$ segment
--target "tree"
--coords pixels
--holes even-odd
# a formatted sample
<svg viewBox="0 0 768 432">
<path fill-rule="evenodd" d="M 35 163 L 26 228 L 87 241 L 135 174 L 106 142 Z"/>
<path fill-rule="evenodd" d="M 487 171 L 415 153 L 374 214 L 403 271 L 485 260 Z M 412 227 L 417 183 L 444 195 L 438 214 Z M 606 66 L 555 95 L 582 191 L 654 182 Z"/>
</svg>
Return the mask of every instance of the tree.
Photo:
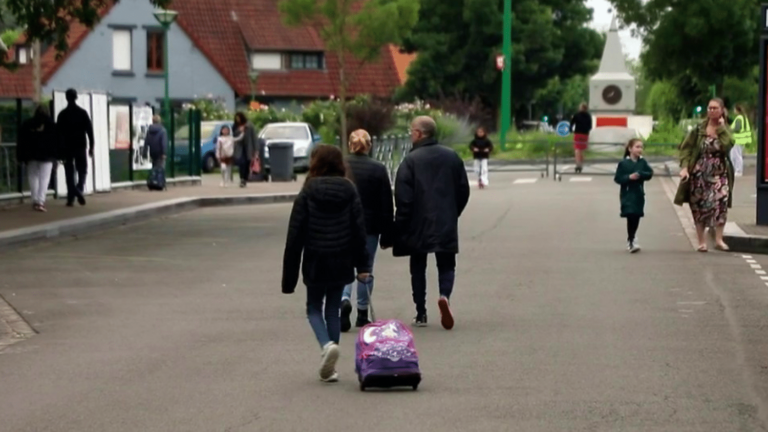
<svg viewBox="0 0 768 432">
<path fill-rule="evenodd" d="M 363 63 L 375 60 L 380 54 L 383 47 L 389 44 L 400 44 L 404 37 L 409 35 L 418 18 L 419 0 L 280 0 L 279 7 L 285 22 L 290 26 L 311 25 L 317 29 L 327 49 L 336 55 L 339 66 L 339 100 L 341 127 L 341 139 L 343 152 L 347 152 L 347 118 L 346 114 L 347 98 L 347 56 L 349 55 Z"/>
<path fill-rule="evenodd" d="M 502 0 L 422 0 L 421 16 L 412 36 L 405 45 L 406 49 L 419 53 L 409 70 L 409 79 L 401 94 L 403 98 L 433 99 L 448 95 L 462 98 L 479 96 L 484 104 L 495 109 L 500 105 L 501 73 L 496 69 L 495 58 L 501 53 L 502 37 Z M 538 91 L 546 88 L 556 76 L 562 84 L 572 77 L 591 75 L 597 68 L 604 43 L 603 36 L 586 26 L 591 19 L 591 13 L 582 0 L 514 0 L 513 5 L 513 22 L 512 29 L 513 51 L 512 65 L 513 81 L 512 98 L 518 117 L 527 117 L 528 103 L 536 99 Z"/>
<path fill-rule="evenodd" d="M 709 85 L 716 85 L 718 95 L 722 93 L 726 76 L 747 77 L 757 62 L 759 4 L 757 0 L 657 0 L 646 2 L 639 0 L 610 0 L 616 7 L 624 23 L 636 26 L 645 43 L 645 50 L 641 56 L 644 68 L 651 80 L 673 80 L 684 79 L 692 82 L 696 89 L 693 93 L 705 93 Z"/>
<path fill-rule="evenodd" d="M 78 22 L 91 29 L 98 21 L 100 9 L 119 0 L 0 0 L 0 21 L 5 25 L 14 24 L 25 29 L 25 35 L 30 40 L 36 40 L 52 44 L 60 56 L 68 50 L 67 36 L 71 22 Z M 167 7 L 173 0 L 147 0 L 157 7 L 162 8 Z M 0 63 L 0 67 L 8 67 L 8 64 Z"/>
</svg>

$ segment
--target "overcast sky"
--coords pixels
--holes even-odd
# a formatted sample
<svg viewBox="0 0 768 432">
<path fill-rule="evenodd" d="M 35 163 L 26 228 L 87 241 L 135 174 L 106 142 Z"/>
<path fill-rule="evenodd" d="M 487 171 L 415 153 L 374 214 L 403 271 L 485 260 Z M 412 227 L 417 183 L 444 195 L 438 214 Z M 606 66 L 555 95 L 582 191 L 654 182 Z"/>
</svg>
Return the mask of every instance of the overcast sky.
<svg viewBox="0 0 768 432">
<path fill-rule="evenodd" d="M 611 5 L 608 0 L 586 0 L 586 6 L 594 10 L 593 17 L 592 27 L 599 31 L 603 32 L 609 29 L 613 13 L 609 12 Z M 634 59 L 638 59 L 642 45 L 641 40 L 632 37 L 629 29 L 619 31 L 623 48 L 624 54 Z"/>
</svg>

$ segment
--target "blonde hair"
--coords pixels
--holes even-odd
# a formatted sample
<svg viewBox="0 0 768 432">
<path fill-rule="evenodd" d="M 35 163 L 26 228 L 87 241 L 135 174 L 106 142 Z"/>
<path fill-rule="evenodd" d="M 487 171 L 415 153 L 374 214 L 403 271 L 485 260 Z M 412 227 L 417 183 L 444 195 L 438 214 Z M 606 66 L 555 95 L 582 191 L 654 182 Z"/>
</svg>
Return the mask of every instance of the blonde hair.
<svg viewBox="0 0 768 432">
<path fill-rule="evenodd" d="M 366 154 L 370 151 L 372 146 L 372 142 L 370 134 L 366 131 L 362 129 L 354 130 L 350 135 L 348 145 L 350 152 L 354 154 Z"/>
</svg>

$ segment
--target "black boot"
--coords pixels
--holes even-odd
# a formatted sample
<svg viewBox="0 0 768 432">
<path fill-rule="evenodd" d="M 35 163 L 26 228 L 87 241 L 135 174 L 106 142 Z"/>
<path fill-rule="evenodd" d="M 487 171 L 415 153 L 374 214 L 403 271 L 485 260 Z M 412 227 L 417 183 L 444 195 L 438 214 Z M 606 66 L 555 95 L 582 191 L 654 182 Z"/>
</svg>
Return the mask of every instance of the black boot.
<svg viewBox="0 0 768 432">
<path fill-rule="evenodd" d="M 345 299 L 342 302 L 340 314 L 341 324 L 341 329 L 340 327 L 341 332 L 348 332 L 351 327 L 350 314 L 351 316 L 352 306 L 350 301 Z"/>
<path fill-rule="evenodd" d="M 364 310 L 358 309 L 356 324 L 356 327 L 359 328 L 363 327 L 368 324 L 370 324 L 370 322 L 368 318 L 368 309 Z"/>
</svg>

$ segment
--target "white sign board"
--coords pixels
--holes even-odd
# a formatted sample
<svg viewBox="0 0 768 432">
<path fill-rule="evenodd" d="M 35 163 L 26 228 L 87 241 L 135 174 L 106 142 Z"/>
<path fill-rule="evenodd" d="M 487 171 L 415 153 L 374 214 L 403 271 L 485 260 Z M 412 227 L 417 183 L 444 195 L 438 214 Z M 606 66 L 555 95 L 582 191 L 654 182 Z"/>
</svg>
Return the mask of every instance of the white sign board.
<svg viewBox="0 0 768 432">
<path fill-rule="evenodd" d="M 132 140 L 133 150 L 133 170 L 150 170 L 152 167 L 152 162 L 150 157 L 148 151 L 144 151 L 144 145 L 147 131 L 152 122 L 152 117 L 153 113 L 151 107 L 141 106 L 133 106 L 134 132 L 134 136 Z"/>
</svg>

